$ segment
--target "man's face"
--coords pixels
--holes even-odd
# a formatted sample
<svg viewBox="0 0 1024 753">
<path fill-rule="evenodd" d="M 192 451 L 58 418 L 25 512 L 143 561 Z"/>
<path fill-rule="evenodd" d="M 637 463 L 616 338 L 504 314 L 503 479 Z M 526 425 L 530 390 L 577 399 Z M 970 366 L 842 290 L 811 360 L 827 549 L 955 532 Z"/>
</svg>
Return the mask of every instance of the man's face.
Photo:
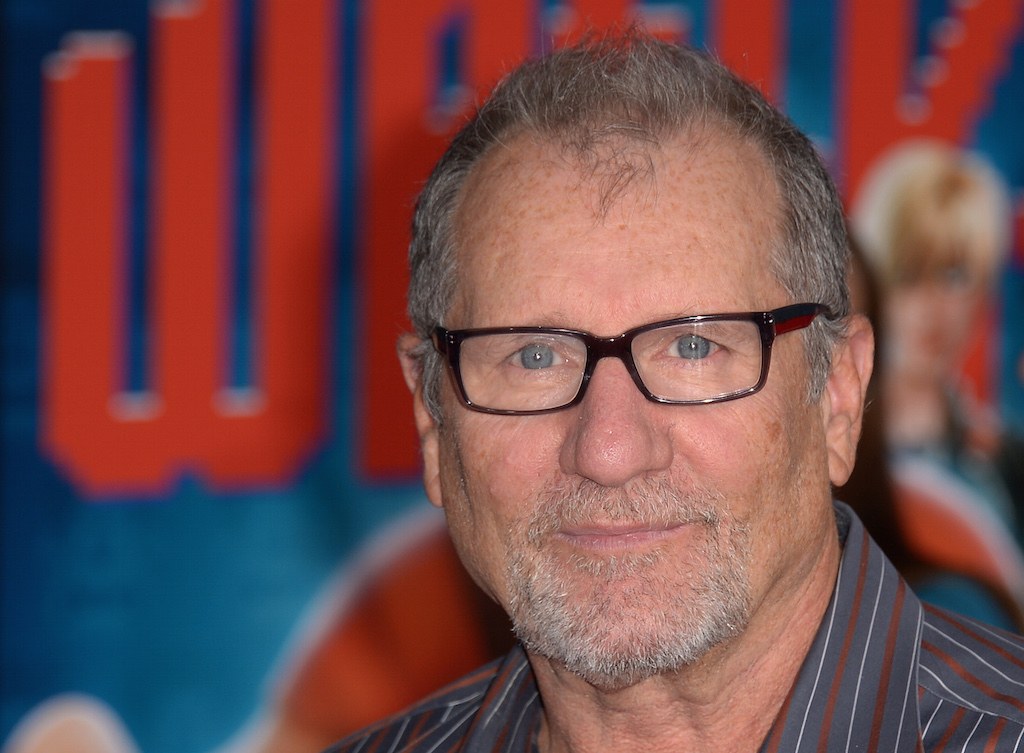
<svg viewBox="0 0 1024 753">
<path fill-rule="evenodd" d="M 830 499 L 824 408 L 807 401 L 807 367 L 799 334 L 776 340 L 768 384 L 756 395 L 715 405 L 669 406 L 646 401 L 616 358 L 600 361 L 581 405 L 534 417 L 477 414 L 460 405 L 444 379 L 442 424 L 433 424 L 418 405 L 428 493 L 446 512 L 456 546 L 476 581 L 506 608 L 530 651 L 554 660 L 599 686 L 616 687 L 689 664 L 753 626 L 779 619 L 836 537 Z M 456 220 L 459 280 L 447 328 L 531 325 L 575 328 L 606 336 L 649 322 L 692 314 L 767 310 L 793 302 L 769 273 L 769 250 L 781 221 L 777 188 L 762 157 L 748 146 L 711 135 L 695 143 L 673 140 L 657 149 L 624 144 L 624 153 L 651 167 L 606 200 L 614 173 L 579 166 L 552 145 L 522 137 L 489 155 L 470 176 Z"/>
</svg>

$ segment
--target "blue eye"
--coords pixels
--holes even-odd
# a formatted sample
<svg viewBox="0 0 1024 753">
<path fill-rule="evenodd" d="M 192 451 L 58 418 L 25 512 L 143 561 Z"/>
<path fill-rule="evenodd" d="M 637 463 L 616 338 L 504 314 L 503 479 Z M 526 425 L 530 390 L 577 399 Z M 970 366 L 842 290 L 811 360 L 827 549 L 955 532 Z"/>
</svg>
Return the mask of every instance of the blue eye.
<svg viewBox="0 0 1024 753">
<path fill-rule="evenodd" d="M 710 341 L 697 335 L 691 334 L 680 337 L 675 341 L 673 349 L 677 355 L 681 358 L 689 360 L 697 360 L 705 358 L 710 354 L 712 346 Z"/>
<path fill-rule="evenodd" d="M 540 369 L 549 368 L 555 363 L 555 354 L 551 347 L 539 344 L 534 344 L 521 349 L 518 353 L 518 361 L 523 368 L 530 369 Z"/>
</svg>

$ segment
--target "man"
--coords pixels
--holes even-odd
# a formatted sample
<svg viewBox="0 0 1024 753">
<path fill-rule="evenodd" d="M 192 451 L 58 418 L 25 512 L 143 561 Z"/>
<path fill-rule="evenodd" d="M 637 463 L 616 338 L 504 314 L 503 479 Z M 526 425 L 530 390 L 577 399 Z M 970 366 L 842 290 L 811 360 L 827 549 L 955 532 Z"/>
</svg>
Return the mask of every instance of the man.
<svg viewBox="0 0 1024 753">
<path fill-rule="evenodd" d="M 853 464 L 873 346 L 867 321 L 849 314 L 844 218 L 832 184 L 807 139 L 753 90 L 703 55 L 633 34 L 560 52 L 522 66 L 505 79 L 448 148 L 420 197 L 413 228 L 409 306 L 416 333 L 402 338 L 398 349 L 414 399 L 428 497 L 444 509 L 459 556 L 477 583 L 510 613 L 520 644 L 512 653 L 390 720 L 341 742 L 335 751 L 907 751 L 930 750 L 1015 750 L 1024 734 L 1024 645 L 1014 637 L 921 607 L 847 508 L 831 500 L 831 485 L 844 482 Z"/>
</svg>

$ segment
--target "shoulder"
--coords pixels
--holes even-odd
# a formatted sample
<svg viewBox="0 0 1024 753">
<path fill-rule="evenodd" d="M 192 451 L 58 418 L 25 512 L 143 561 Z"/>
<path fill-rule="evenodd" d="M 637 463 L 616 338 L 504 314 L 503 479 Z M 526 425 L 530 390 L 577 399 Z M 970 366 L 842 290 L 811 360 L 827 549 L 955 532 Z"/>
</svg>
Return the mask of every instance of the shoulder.
<svg viewBox="0 0 1024 753">
<path fill-rule="evenodd" d="M 1024 637 L 966 618 L 936 607 L 925 605 L 922 627 L 918 683 L 922 691 L 922 724 L 926 737 L 942 737 L 948 740 L 968 736 L 1019 742 L 1024 736 Z"/>
<path fill-rule="evenodd" d="M 434 753 L 457 750 L 478 725 L 477 721 L 483 709 L 489 721 L 502 717 L 501 703 L 495 703 L 495 695 L 503 699 L 510 695 L 510 688 L 522 682 L 523 676 L 529 674 L 525 656 L 517 646 L 510 654 L 467 675 L 406 710 L 351 735 L 340 741 L 324 753 L 359 753 L 363 751 L 386 750 L 407 753 L 430 751 Z"/>
</svg>

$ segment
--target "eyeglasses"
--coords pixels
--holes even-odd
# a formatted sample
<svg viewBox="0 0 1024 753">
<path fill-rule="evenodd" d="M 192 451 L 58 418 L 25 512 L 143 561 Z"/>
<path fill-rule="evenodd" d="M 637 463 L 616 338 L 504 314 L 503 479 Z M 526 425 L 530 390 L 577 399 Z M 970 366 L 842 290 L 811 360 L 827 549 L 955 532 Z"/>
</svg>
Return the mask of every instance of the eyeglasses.
<svg viewBox="0 0 1024 753">
<path fill-rule="evenodd" d="M 763 387 L 767 379 L 773 342 L 777 336 L 808 327 L 818 315 L 833 316 L 823 304 L 800 303 L 765 312 L 695 315 L 647 324 L 612 337 L 599 337 L 584 331 L 542 327 L 505 327 L 453 330 L 437 327 L 432 335 L 435 349 L 445 357 L 455 386 L 464 406 L 479 412 L 507 415 L 529 415 L 559 410 L 580 403 L 599 360 L 609 357 L 620 358 L 643 396 L 652 402 L 683 405 L 723 402 L 754 394 Z"/>
</svg>

